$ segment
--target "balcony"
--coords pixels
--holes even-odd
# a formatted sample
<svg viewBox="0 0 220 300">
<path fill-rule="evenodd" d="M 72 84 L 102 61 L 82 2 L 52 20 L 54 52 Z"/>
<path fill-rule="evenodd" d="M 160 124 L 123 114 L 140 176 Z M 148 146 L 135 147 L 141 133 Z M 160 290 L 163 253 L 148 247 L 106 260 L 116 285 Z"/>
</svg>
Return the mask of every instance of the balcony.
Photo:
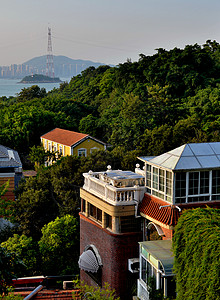
<svg viewBox="0 0 220 300">
<path fill-rule="evenodd" d="M 83 174 L 84 178 L 84 184 L 83 189 L 92 194 L 111 204 L 116 206 L 125 205 L 134 205 L 140 202 L 143 198 L 146 189 L 144 185 L 144 176 L 135 173 L 130 171 L 111 170 L 109 165 L 107 172 L 94 172 L 90 171 Z"/>
</svg>

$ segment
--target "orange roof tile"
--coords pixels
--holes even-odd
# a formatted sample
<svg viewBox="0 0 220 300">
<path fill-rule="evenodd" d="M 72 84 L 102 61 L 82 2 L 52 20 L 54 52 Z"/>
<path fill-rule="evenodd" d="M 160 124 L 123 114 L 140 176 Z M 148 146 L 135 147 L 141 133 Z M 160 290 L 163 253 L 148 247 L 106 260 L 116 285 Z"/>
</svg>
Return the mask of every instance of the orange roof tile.
<svg viewBox="0 0 220 300">
<path fill-rule="evenodd" d="M 62 129 L 58 128 L 56 128 L 51 131 L 41 136 L 41 138 L 43 138 L 54 142 L 68 146 L 73 146 L 73 145 L 87 137 L 88 137 L 88 134 L 85 134 L 67 130 Z"/>
<path fill-rule="evenodd" d="M 178 209 L 174 206 L 162 207 L 160 210 L 160 207 L 165 205 L 169 205 L 168 203 L 153 196 L 146 193 L 139 207 L 139 211 L 148 216 L 166 225 L 173 226 L 175 226 L 180 215 L 180 213 Z"/>
</svg>

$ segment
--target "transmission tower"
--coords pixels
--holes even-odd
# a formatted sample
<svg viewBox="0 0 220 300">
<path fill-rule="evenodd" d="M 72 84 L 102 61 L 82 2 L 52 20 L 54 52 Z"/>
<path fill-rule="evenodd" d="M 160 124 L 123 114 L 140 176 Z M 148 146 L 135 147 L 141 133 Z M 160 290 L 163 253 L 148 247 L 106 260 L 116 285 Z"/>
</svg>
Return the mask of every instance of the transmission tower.
<svg viewBox="0 0 220 300">
<path fill-rule="evenodd" d="M 51 32 L 51 28 L 48 27 L 48 43 L 47 56 L 47 60 L 46 75 L 50 77 L 54 78 L 54 67 L 53 58 L 52 47 Z"/>
</svg>

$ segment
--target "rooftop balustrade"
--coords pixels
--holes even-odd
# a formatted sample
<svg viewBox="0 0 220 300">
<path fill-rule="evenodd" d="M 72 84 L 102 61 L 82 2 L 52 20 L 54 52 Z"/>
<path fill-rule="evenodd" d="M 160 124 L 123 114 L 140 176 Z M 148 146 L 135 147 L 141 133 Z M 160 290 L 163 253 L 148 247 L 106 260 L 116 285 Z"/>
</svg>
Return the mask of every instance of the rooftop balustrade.
<svg viewBox="0 0 220 300">
<path fill-rule="evenodd" d="M 118 170 L 116 171 L 109 170 L 105 172 L 95 172 L 89 171 L 89 173 L 84 173 L 84 184 L 83 189 L 113 205 L 134 205 L 140 202 L 143 198 L 146 189 L 144 185 L 144 176 L 134 173 L 130 171 L 122 171 Z"/>
</svg>

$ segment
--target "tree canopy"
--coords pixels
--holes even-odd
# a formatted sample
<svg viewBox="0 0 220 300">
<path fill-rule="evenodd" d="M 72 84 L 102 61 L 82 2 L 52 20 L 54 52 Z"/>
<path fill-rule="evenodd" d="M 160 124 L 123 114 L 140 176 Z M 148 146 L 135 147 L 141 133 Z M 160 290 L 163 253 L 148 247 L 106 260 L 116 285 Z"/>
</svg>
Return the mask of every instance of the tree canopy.
<svg viewBox="0 0 220 300">
<path fill-rule="evenodd" d="M 8 99 L 4 97 L 0 97 L 0 143 L 15 149 L 22 153 L 27 154 L 30 147 L 40 145 L 40 136 L 56 127 L 87 133 L 109 144 L 114 148 L 125 146 L 126 152 L 139 149 L 142 155 L 152 155 L 156 148 L 160 154 L 185 143 L 190 142 L 217 141 L 220 129 L 219 122 L 220 117 L 219 108 L 220 60 L 220 45 L 215 41 L 208 40 L 204 45 L 188 45 L 183 49 L 175 48 L 168 51 L 161 48 L 157 49 L 157 53 L 151 56 L 146 56 L 142 54 L 137 62 L 128 61 L 115 67 L 101 66 L 97 68 L 91 67 L 71 79 L 69 83 L 62 83 L 60 87 L 47 93 L 36 85 L 22 90 L 17 97 Z M 155 136 L 164 131 L 170 138 L 169 143 L 161 142 L 158 148 Z"/>
<path fill-rule="evenodd" d="M 76 218 L 70 215 L 66 215 L 60 218 L 58 217 L 53 221 L 45 225 L 42 229 L 42 236 L 39 242 L 39 249 L 41 254 L 42 264 L 42 269 L 44 274 L 57 275 L 78 274 L 79 269 L 78 268 L 79 246 L 79 227 L 78 222 Z"/>
</svg>

